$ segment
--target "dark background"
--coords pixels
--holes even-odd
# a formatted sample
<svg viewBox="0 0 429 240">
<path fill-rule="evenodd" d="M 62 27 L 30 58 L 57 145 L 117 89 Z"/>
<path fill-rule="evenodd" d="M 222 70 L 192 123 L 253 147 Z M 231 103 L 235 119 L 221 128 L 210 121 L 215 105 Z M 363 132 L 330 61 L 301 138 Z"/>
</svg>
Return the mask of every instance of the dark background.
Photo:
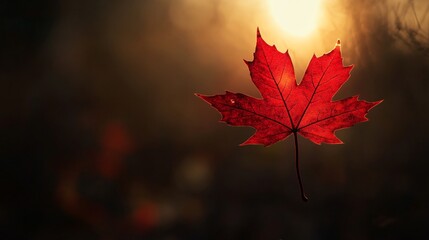
<svg viewBox="0 0 429 240">
<path fill-rule="evenodd" d="M 71 1 L 20 1 L 0 2 L 1 155 L 0 176 L 0 237 L 4 239 L 429 239 L 429 182 L 427 154 L 429 74 L 429 6 L 425 1 L 339 1 L 326 8 L 325 27 L 303 41 L 282 34 L 263 13 L 260 1 L 207 1 L 203 4 L 195 1 L 79 0 Z M 251 128 L 233 128 L 217 122 L 219 114 L 194 96 L 194 92 L 213 94 L 228 90 L 258 96 L 242 59 L 251 60 L 255 42 L 255 30 L 258 25 L 268 43 L 290 48 L 299 80 L 311 55 L 299 56 L 301 49 L 320 55 L 332 49 L 337 38 L 341 38 L 345 64 L 356 64 L 350 80 L 339 93 L 338 98 L 356 94 L 369 101 L 385 100 L 368 114 L 371 121 L 337 133 L 346 144 L 317 146 L 300 137 L 302 172 L 309 202 L 301 202 L 294 166 L 293 143 L 290 138 L 267 148 L 260 146 L 237 146 L 253 133 Z"/>
</svg>

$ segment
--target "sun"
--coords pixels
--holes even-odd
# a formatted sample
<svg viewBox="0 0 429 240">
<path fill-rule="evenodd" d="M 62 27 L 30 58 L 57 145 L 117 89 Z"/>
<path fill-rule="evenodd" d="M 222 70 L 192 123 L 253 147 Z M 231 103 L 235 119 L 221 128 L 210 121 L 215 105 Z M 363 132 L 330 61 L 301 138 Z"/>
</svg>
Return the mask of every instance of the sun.
<svg viewBox="0 0 429 240">
<path fill-rule="evenodd" d="M 278 25 L 285 31 L 289 34 L 298 37 L 304 37 L 312 33 L 317 27 L 320 16 L 321 0 L 269 0 L 268 2 L 270 11 L 272 16 Z"/>
</svg>

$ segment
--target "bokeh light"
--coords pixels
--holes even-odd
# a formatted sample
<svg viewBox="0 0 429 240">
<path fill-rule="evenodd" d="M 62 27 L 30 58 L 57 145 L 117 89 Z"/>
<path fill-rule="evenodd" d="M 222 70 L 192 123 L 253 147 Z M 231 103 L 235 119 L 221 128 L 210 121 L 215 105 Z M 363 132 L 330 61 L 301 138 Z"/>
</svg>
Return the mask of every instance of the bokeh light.
<svg viewBox="0 0 429 240">
<path fill-rule="evenodd" d="M 318 26 L 322 13 L 321 0 L 303 0 L 299 1 L 289 0 L 270 0 L 266 2 L 269 6 L 270 12 L 275 21 L 279 27 L 288 33 L 294 36 L 303 37 L 307 36 L 313 32 Z"/>
</svg>

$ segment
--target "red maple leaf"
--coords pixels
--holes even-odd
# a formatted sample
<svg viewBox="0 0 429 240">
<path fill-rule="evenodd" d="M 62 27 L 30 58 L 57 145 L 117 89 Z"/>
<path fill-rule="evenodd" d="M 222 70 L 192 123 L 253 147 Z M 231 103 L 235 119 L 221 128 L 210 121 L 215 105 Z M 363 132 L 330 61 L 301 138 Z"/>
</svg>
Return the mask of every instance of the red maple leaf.
<svg viewBox="0 0 429 240">
<path fill-rule="evenodd" d="M 368 120 L 365 116 L 369 110 L 382 101 L 370 102 L 360 100 L 355 96 L 336 101 L 332 101 L 333 96 L 349 78 L 352 66 L 343 66 L 339 41 L 332 51 L 320 57 L 313 56 L 300 84 L 296 82 L 293 66 L 288 52 L 282 53 L 277 50 L 275 46 L 269 46 L 262 38 L 258 28 L 257 35 L 257 43 L 253 62 L 245 61 L 249 68 L 252 80 L 261 93 L 262 99 L 255 98 L 239 93 L 226 92 L 222 95 L 207 96 L 199 94 L 195 94 L 210 104 L 222 114 L 222 121 L 234 126 L 250 126 L 256 129 L 255 133 L 241 145 L 255 144 L 270 145 L 284 139 L 293 134 L 295 142 L 296 167 L 301 190 L 302 197 L 306 202 L 307 198 L 304 193 L 299 171 L 298 158 L 298 148 L 297 133 L 317 144 L 325 143 L 336 144 L 343 142 L 334 135 L 336 130 L 353 126 L 354 124 Z"/>
</svg>

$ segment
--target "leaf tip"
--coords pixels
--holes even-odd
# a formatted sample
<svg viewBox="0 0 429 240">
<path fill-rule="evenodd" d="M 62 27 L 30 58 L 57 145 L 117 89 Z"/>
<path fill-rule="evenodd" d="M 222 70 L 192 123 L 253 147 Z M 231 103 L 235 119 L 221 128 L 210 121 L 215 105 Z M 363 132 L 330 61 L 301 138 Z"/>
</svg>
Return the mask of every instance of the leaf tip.
<svg viewBox="0 0 429 240">
<path fill-rule="evenodd" d="M 336 131 L 335 129 L 332 139 L 329 139 L 331 140 L 325 142 L 325 143 L 330 144 L 334 144 L 338 145 L 343 144 L 345 143 L 335 135 L 335 132 L 340 129 L 337 129 Z"/>
<path fill-rule="evenodd" d="M 204 99 L 208 96 L 198 93 L 194 93 L 194 95 L 200 98 Z"/>
<path fill-rule="evenodd" d="M 261 37 L 260 31 L 258 26 L 257 28 L 257 37 Z"/>
<path fill-rule="evenodd" d="M 250 142 L 248 138 L 247 140 L 239 144 L 240 148 L 241 147 L 249 145 L 256 145 L 256 143 Z"/>
<path fill-rule="evenodd" d="M 378 105 L 384 101 L 384 99 L 380 99 L 382 100 L 379 100 L 371 103 L 373 104 L 370 109 Z"/>
<path fill-rule="evenodd" d="M 195 96 L 211 104 L 208 99 L 209 99 L 209 96 L 198 93 L 194 93 Z"/>
</svg>

